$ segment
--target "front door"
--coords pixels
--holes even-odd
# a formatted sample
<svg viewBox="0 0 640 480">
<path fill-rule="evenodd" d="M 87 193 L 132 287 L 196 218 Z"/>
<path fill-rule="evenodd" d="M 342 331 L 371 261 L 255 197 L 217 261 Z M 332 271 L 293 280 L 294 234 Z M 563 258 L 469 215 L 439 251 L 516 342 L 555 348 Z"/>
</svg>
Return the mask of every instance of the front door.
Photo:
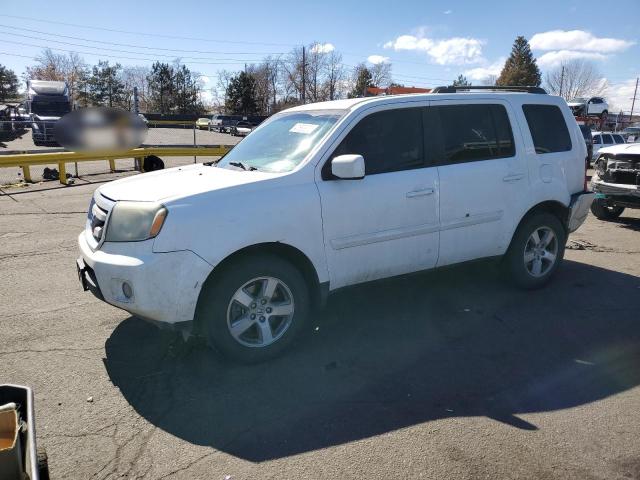
<svg viewBox="0 0 640 480">
<path fill-rule="evenodd" d="M 423 129 L 424 102 L 412 102 L 407 107 L 379 110 L 373 110 L 361 115 L 322 167 L 322 179 L 317 180 L 321 199 L 325 246 L 332 289 L 348 285 L 434 267 L 438 253 L 438 173 L 436 167 L 429 166 L 425 156 Z M 359 154 L 364 157 L 366 173 L 362 180 L 340 180 L 331 176 L 330 159 L 341 154 Z"/>
</svg>

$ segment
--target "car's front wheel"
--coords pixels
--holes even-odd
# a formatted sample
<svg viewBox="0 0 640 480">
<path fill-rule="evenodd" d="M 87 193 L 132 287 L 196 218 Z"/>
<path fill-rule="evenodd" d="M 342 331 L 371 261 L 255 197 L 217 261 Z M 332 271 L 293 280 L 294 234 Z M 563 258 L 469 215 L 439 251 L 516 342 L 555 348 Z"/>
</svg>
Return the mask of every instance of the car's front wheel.
<svg viewBox="0 0 640 480">
<path fill-rule="evenodd" d="M 256 363 L 275 357 L 291 345 L 306 323 L 309 315 L 310 303 L 309 291 L 303 276 L 290 262 L 273 255 L 247 255 L 226 266 L 212 281 L 205 284 L 199 304 L 197 321 L 206 334 L 208 342 L 226 356 L 243 363 Z"/>
<path fill-rule="evenodd" d="M 615 206 L 608 206 L 604 200 L 600 199 L 595 199 L 591 205 L 591 211 L 598 219 L 603 220 L 612 220 L 618 218 L 623 212 L 625 207 Z"/>
<path fill-rule="evenodd" d="M 566 242 L 566 235 L 565 230 L 559 219 L 555 215 L 548 213 L 539 213 L 531 216 L 523 221 L 516 231 L 504 260 L 505 265 L 514 281 L 521 287 L 530 289 L 542 287 L 549 281 L 556 271 L 563 258 Z"/>
</svg>

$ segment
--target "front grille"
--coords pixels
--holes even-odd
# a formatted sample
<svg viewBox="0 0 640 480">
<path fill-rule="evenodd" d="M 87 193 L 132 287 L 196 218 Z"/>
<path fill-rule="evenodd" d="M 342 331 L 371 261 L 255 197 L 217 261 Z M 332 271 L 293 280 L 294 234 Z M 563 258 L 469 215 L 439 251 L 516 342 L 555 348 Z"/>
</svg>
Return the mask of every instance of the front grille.
<svg viewBox="0 0 640 480">
<path fill-rule="evenodd" d="M 640 185 L 640 174 L 636 171 L 627 171 L 615 170 L 610 172 L 611 182 L 619 184 Z"/>
</svg>

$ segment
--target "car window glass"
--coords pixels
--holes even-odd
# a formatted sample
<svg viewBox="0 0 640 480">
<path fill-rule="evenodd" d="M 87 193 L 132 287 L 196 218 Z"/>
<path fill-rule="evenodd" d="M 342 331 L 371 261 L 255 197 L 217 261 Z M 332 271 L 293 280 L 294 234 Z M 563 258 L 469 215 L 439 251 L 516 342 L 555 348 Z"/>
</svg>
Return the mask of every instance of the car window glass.
<svg viewBox="0 0 640 480">
<path fill-rule="evenodd" d="M 500 105 L 471 104 L 473 105 L 449 105 L 430 107 L 435 111 L 441 127 L 443 156 L 439 164 L 451 164 L 492 159 L 513 156 L 515 152 L 512 132 L 507 113 L 504 107 Z"/>
<path fill-rule="evenodd" d="M 593 140 L 594 144 L 601 144 L 602 142 L 602 140 L 601 135 L 595 135 L 594 137 L 593 135 Z"/>
<path fill-rule="evenodd" d="M 561 111 L 556 105 L 542 105 L 526 104 L 522 107 L 530 130 L 536 153 L 542 154 L 567 151 L 571 150 L 572 146 L 571 140 L 567 126 Z"/>
<path fill-rule="evenodd" d="M 604 144 L 612 144 L 614 143 L 612 138 L 611 135 L 607 134 L 605 135 L 603 135 Z"/>
<path fill-rule="evenodd" d="M 405 108 L 377 112 L 369 115 L 360 121 L 348 134 L 334 152 L 333 157 L 346 154 L 357 154 L 362 155 L 365 161 L 365 174 L 369 175 L 418 168 L 424 166 L 423 132 L 422 123 L 422 108 Z"/>
<path fill-rule="evenodd" d="M 616 143 L 624 143 L 624 140 L 622 136 L 617 134 L 615 135 L 613 135 L 615 142 Z"/>
</svg>

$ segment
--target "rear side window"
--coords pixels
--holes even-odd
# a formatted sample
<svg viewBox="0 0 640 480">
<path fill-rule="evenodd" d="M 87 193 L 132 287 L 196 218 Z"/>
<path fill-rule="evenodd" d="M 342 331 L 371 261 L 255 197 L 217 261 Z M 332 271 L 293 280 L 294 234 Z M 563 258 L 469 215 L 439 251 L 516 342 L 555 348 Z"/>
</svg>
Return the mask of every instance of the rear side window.
<svg viewBox="0 0 640 480">
<path fill-rule="evenodd" d="M 609 134 L 604 134 L 606 135 L 602 135 L 604 142 L 604 144 L 614 144 L 612 136 Z"/>
<path fill-rule="evenodd" d="M 515 150 L 513 136 L 508 116 L 505 108 L 501 105 L 477 104 L 468 104 L 466 105 L 450 105 L 429 107 L 435 111 L 441 125 L 443 154 L 444 157 L 440 163 L 451 164 L 485 160 L 515 156 Z"/>
<path fill-rule="evenodd" d="M 623 137 L 621 135 L 615 134 L 613 136 L 615 143 L 625 143 Z"/>
<path fill-rule="evenodd" d="M 357 154 L 362 155 L 365 161 L 365 174 L 369 175 L 418 168 L 425 166 L 424 160 L 422 108 L 407 108 L 383 111 L 374 113 L 361 120 L 348 134 L 334 152 L 333 157 L 346 154 Z M 330 172 L 330 163 L 327 161 L 329 172 L 323 172 L 323 177 Z"/>
<path fill-rule="evenodd" d="M 561 111 L 557 106 L 551 105 L 539 105 L 527 104 L 522 107 L 531 133 L 536 153 L 541 154 L 569 151 L 572 147 L 571 140 L 567 126 Z"/>
</svg>

